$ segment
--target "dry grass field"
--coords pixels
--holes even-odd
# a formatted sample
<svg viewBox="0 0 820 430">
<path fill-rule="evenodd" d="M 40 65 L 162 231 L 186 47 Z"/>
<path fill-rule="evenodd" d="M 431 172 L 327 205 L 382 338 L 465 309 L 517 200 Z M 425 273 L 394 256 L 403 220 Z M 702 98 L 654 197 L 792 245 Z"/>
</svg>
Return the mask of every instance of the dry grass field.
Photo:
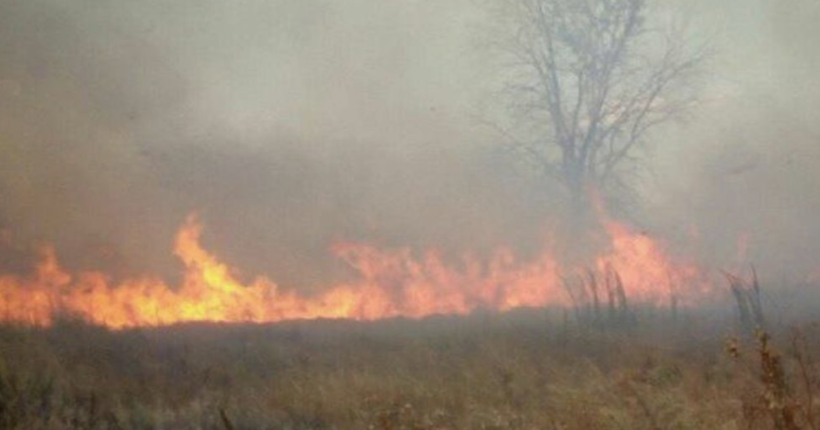
<svg viewBox="0 0 820 430">
<path fill-rule="evenodd" d="M 814 411 L 816 382 L 812 358 L 818 356 L 820 330 L 809 324 L 798 330 L 785 327 L 770 328 L 772 339 L 762 335 L 735 336 L 734 324 L 692 316 L 673 321 L 667 317 L 644 315 L 637 326 L 588 330 L 544 315 L 544 311 L 520 311 L 505 315 L 485 314 L 462 317 L 437 317 L 420 321 L 392 320 L 373 323 L 318 321 L 263 325 L 193 325 L 114 332 L 67 319 L 47 329 L 7 326 L 0 329 L 0 428 L 5 429 L 608 429 L 815 429 L 820 423 Z"/>
</svg>

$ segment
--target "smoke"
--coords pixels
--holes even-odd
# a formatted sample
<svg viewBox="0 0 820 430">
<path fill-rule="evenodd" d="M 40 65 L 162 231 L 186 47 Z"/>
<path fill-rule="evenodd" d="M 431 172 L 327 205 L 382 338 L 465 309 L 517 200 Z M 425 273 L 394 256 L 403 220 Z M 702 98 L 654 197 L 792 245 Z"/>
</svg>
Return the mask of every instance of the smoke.
<svg viewBox="0 0 820 430">
<path fill-rule="evenodd" d="M 482 253 L 505 244 L 526 255 L 540 248 L 556 205 L 550 186 L 525 174 L 497 149 L 497 136 L 473 119 L 494 81 L 493 70 L 476 41 L 490 17 L 483 2 L 418 0 L 405 2 L 305 0 L 60 2 L 56 0 L 0 0 L 0 224 L 4 270 L 24 270 L 35 244 L 52 243 L 70 268 L 105 269 L 118 277 L 149 272 L 171 277 L 179 269 L 171 254 L 173 234 L 187 214 L 196 211 L 206 224 L 205 245 L 249 275 L 265 272 L 286 285 L 310 287 L 341 273 L 327 249 L 336 240 L 368 241 L 385 246 L 436 247 L 453 254 L 468 250 Z M 646 186 L 645 225 L 685 242 L 697 230 L 699 254 L 716 264 L 732 264 L 739 236 L 749 235 L 749 259 L 801 270 L 815 264 L 820 251 L 820 230 L 813 219 L 820 208 L 820 152 L 817 147 L 820 56 L 816 52 L 818 5 L 809 1 L 728 1 L 689 3 L 679 9 L 692 15 L 699 37 L 714 37 L 718 47 L 707 97 L 687 123 L 659 132 L 654 174 Z"/>
<path fill-rule="evenodd" d="M 694 236 L 701 257 L 712 264 L 725 267 L 753 263 L 772 280 L 804 281 L 807 273 L 815 272 L 820 265 L 820 231 L 816 215 L 820 209 L 820 118 L 817 108 L 820 104 L 820 53 L 815 48 L 820 32 L 813 23 L 820 15 L 820 3 L 808 1 L 784 2 L 761 0 L 754 2 L 727 1 L 710 7 L 712 12 L 702 25 L 720 30 L 712 32 L 717 50 L 712 62 L 712 82 L 704 95 L 704 101 L 687 123 L 670 131 L 668 150 L 658 160 L 655 199 L 656 217 L 669 228 Z"/>
<path fill-rule="evenodd" d="M 0 226 L 7 234 L 4 263 L 6 270 L 27 268 L 33 244 L 54 243 L 61 258 L 72 268 L 102 268 L 119 276 L 148 272 L 172 276 L 178 267 L 171 254 L 174 232 L 189 212 L 197 212 L 207 226 L 205 243 L 249 274 L 266 273 L 288 285 L 311 285 L 337 271 L 327 249 L 336 240 L 370 241 L 388 246 L 437 247 L 454 252 L 473 247 L 480 252 L 508 242 L 533 249 L 540 245 L 545 206 L 538 185 L 520 176 L 475 127 L 470 108 L 480 74 L 470 67 L 475 57 L 469 51 L 472 14 L 464 14 L 467 3 L 422 1 L 388 5 L 382 2 L 266 1 L 109 2 L 3 1 L 0 28 L 0 145 L 4 154 L 0 162 Z"/>
</svg>

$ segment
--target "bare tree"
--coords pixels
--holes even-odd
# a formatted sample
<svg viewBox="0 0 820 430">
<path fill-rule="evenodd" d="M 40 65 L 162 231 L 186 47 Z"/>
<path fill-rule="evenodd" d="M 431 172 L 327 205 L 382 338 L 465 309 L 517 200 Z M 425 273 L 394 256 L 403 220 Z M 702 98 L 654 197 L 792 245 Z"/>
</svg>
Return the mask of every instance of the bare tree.
<svg viewBox="0 0 820 430">
<path fill-rule="evenodd" d="M 568 192 L 572 218 L 582 220 L 590 204 L 590 196 L 597 192 L 607 198 L 631 196 L 645 153 L 638 150 L 647 142 L 650 129 L 683 113 L 695 100 L 690 84 L 700 69 L 705 50 L 691 48 L 679 30 L 649 26 L 647 0 L 505 0 L 505 28 L 509 37 L 497 44 L 510 62 L 505 62 L 505 93 L 511 125 L 502 129 L 513 150 L 541 173 L 559 180 Z"/>
</svg>

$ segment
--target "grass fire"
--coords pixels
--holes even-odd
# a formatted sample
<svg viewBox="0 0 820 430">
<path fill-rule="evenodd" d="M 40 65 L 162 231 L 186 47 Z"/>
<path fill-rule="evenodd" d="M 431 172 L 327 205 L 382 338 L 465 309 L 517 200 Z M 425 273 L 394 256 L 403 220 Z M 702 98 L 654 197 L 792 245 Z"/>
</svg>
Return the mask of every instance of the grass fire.
<svg viewBox="0 0 820 430">
<path fill-rule="evenodd" d="M 62 315 L 74 316 L 90 323 L 115 328 L 159 326 L 201 321 L 244 323 L 326 318 L 372 320 L 400 317 L 420 318 L 432 315 L 466 314 L 479 309 L 502 311 L 523 307 L 567 306 L 586 299 L 587 288 L 575 285 L 560 272 L 556 258 L 547 252 L 528 263 L 518 262 L 510 251 L 499 251 L 485 264 L 464 258 L 457 267 L 447 265 L 435 251 L 428 251 L 418 260 L 406 249 L 382 251 L 365 244 L 340 243 L 333 246 L 333 252 L 356 272 L 357 278 L 350 283 L 332 286 L 315 296 L 307 296 L 285 289 L 266 277 L 258 277 L 246 285 L 237 280 L 231 268 L 202 247 L 199 242 L 202 227 L 194 217 L 189 217 L 176 236 L 175 254 L 185 266 L 180 286 L 170 287 L 157 277 L 131 278 L 114 284 L 106 274 L 97 272 L 69 273 L 62 269 L 53 248 L 45 246 L 35 272 L 26 276 L 1 276 L 1 282 L 3 321 L 37 325 L 49 325 Z M 583 284 L 588 282 L 596 305 L 624 306 L 628 297 L 640 303 L 666 306 L 679 299 L 690 301 L 703 297 L 710 289 L 707 279 L 696 267 L 675 262 L 650 238 L 613 223 L 608 226 L 612 250 L 596 259 L 595 266 L 576 276 Z M 675 285 L 684 285 L 688 289 L 676 292 Z M 600 279 L 602 291 L 599 299 L 597 286 Z"/>
<path fill-rule="evenodd" d="M 110 1 L 0 0 L 0 430 L 252 430 L 638 429 L 813 430 L 820 428 L 820 108 L 820 3 L 814 0 L 406 0 L 241 0 Z"/>
</svg>

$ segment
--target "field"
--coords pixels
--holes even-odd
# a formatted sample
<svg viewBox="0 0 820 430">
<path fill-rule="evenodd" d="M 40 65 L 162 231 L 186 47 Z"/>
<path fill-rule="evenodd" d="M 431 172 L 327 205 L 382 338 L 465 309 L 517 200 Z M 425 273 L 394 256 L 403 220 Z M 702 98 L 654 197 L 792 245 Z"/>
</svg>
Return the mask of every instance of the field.
<svg viewBox="0 0 820 430">
<path fill-rule="evenodd" d="M 813 395 L 815 379 L 810 356 L 817 356 L 819 330 L 808 324 L 799 330 L 773 327 L 771 344 L 765 336 L 733 336 L 737 329 L 732 321 L 691 315 L 673 320 L 666 315 L 643 315 L 638 324 L 615 328 L 584 328 L 543 311 L 528 310 L 505 314 L 478 314 L 467 317 L 436 317 L 420 321 L 392 320 L 369 324 L 346 321 L 310 321 L 267 325 L 193 325 L 114 332 L 66 319 L 47 329 L 6 326 L 0 332 L 0 429 L 597 429 L 674 429 L 817 428 Z"/>
</svg>

